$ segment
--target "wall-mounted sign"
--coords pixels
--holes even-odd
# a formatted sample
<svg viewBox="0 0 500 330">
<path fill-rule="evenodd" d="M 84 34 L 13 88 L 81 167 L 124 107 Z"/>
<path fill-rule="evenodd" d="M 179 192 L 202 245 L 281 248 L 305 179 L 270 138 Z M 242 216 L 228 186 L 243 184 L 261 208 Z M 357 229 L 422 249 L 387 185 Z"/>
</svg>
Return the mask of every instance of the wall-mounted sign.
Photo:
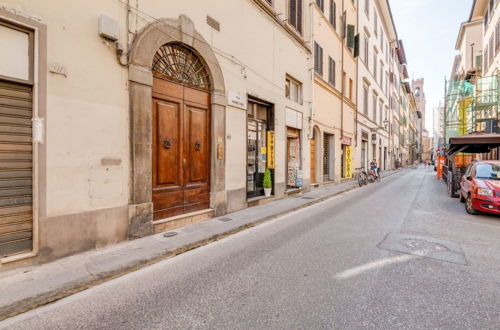
<svg viewBox="0 0 500 330">
<path fill-rule="evenodd" d="M 345 147 L 345 158 L 344 156 L 345 164 L 345 177 L 348 178 L 352 178 L 352 145 L 351 147 L 350 145 Z"/>
<path fill-rule="evenodd" d="M 342 137 L 341 139 L 341 143 L 342 145 L 346 145 L 348 146 L 352 145 L 352 139 L 349 137 Z"/>
<path fill-rule="evenodd" d="M 267 167 L 271 169 L 275 169 L 275 135 L 274 131 L 268 131 L 267 134 Z"/>
<path fill-rule="evenodd" d="M 285 112 L 285 126 L 290 127 L 298 129 L 302 129 L 303 125 L 303 114 L 300 112 L 286 107 Z"/>
<path fill-rule="evenodd" d="M 63 65 L 56 63 L 49 63 L 49 72 L 62 75 L 66 77 L 67 77 L 67 70 Z"/>
<path fill-rule="evenodd" d="M 42 119 L 38 118 L 33 118 L 32 121 L 32 137 L 34 142 L 43 143 L 43 123 Z"/>
<path fill-rule="evenodd" d="M 244 95 L 235 91 L 229 89 L 228 94 L 228 105 L 238 108 L 242 109 L 247 110 L 247 99 L 246 95 Z"/>
</svg>

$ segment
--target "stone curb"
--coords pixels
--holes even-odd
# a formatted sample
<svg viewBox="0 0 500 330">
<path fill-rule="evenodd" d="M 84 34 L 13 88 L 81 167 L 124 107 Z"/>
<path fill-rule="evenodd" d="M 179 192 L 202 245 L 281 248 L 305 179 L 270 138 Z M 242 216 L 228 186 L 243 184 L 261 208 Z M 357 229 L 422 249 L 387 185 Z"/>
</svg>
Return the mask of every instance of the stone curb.
<svg viewBox="0 0 500 330">
<path fill-rule="evenodd" d="M 304 204 L 258 219 L 232 229 L 208 236 L 176 248 L 157 252 L 137 260 L 124 264 L 117 265 L 114 269 L 108 270 L 95 274 L 87 270 L 85 275 L 81 278 L 63 283 L 44 292 L 30 297 L 21 299 L 0 307 L 0 321 L 56 301 L 87 289 L 132 272 L 178 255 L 232 235 L 242 231 L 308 207 L 322 202 L 349 191 L 359 188 L 357 184 L 325 196 L 320 197 Z M 383 178 L 391 176 L 402 171 L 394 171 L 384 176 Z"/>
</svg>

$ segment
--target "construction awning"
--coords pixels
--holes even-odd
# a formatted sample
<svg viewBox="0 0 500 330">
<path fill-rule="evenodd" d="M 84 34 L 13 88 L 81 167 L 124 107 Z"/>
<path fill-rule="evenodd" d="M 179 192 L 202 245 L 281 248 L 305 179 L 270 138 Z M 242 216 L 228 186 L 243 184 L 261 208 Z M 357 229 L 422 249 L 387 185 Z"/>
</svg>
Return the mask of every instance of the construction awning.
<svg viewBox="0 0 500 330">
<path fill-rule="evenodd" d="M 455 137 L 450 138 L 449 143 L 450 145 L 446 155 L 451 156 L 459 152 L 470 153 L 485 153 L 489 152 L 492 148 L 500 147 L 500 134 L 492 133 L 473 132 L 469 134 L 461 136 Z"/>
</svg>

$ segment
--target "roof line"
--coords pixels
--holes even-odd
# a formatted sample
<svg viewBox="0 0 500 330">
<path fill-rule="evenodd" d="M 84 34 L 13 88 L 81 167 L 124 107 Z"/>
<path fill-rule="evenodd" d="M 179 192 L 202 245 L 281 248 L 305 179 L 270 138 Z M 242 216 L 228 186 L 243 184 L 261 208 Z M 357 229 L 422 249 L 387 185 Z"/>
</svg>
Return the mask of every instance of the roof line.
<svg viewBox="0 0 500 330">
<path fill-rule="evenodd" d="M 390 16 L 394 31 L 395 31 L 396 38 L 394 39 L 399 40 L 398 34 L 397 31 L 395 24 L 394 18 L 392 12 L 391 6 L 390 5 L 389 0 L 386 0 L 386 1 L 388 8 Z"/>
<path fill-rule="evenodd" d="M 469 18 L 469 22 L 472 20 L 474 8 L 475 8 L 476 2 L 478 0 L 473 0 L 472 8 L 471 9 Z"/>
</svg>

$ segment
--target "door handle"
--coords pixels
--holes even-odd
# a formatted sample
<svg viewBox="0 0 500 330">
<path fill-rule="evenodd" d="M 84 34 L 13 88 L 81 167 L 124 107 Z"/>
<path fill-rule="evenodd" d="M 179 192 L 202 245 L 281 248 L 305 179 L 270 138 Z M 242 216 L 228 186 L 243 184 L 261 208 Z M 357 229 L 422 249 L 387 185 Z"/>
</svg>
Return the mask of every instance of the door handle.
<svg viewBox="0 0 500 330">
<path fill-rule="evenodd" d="M 183 157 L 182 164 L 183 169 L 185 169 L 186 165 L 186 159 L 184 158 Z"/>
<path fill-rule="evenodd" d="M 168 138 L 166 138 L 163 140 L 164 148 L 167 149 L 171 149 L 172 145 L 170 138 L 166 137 Z"/>
<path fill-rule="evenodd" d="M 196 151 L 200 151 L 201 149 L 201 142 L 198 140 L 196 140 L 195 143 L 195 149 Z"/>
</svg>

